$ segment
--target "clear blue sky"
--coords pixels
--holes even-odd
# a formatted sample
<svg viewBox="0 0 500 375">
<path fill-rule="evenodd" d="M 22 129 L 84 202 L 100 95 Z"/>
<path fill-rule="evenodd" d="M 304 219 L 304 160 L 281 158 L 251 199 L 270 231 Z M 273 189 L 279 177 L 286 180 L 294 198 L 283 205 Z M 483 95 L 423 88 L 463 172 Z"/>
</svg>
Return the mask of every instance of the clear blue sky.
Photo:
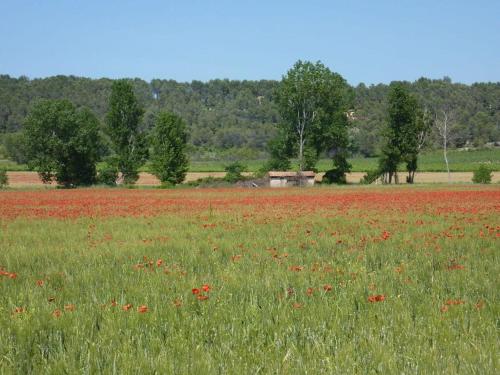
<svg viewBox="0 0 500 375">
<path fill-rule="evenodd" d="M 393 80 L 414 80 L 422 76 L 433 78 L 451 77 L 453 81 L 468 83 L 479 81 L 500 81 L 500 0 L 360 0 L 356 1 L 274 0 L 236 1 L 186 0 L 182 1 L 138 0 L 0 0 L 0 73 L 14 76 L 43 77 L 60 74 L 93 77 L 129 77 L 173 79 L 180 81 L 205 80 L 218 78 L 241 79 L 279 79 L 298 60 L 320 60 L 331 69 L 341 74 L 351 83 L 387 83 Z"/>
</svg>

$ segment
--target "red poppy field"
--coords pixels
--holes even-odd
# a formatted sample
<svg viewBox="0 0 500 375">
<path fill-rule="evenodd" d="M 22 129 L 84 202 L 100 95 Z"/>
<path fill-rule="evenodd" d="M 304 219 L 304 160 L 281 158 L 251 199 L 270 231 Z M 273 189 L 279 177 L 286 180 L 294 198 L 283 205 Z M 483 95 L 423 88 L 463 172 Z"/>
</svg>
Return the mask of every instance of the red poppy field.
<svg viewBox="0 0 500 375">
<path fill-rule="evenodd" d="M 212 190 L 104 189 L 0 191 L 0 373 L 80 372 L 99 373 L 355 373 L 378 372 L 401 373 L 498 373 L 499 342 L 498 327 L 499 307 L 500 187 L 456 186 L 452 188 L 407 187 L 366 187 L 259 190 L 231 189 Z"/>
</svg>

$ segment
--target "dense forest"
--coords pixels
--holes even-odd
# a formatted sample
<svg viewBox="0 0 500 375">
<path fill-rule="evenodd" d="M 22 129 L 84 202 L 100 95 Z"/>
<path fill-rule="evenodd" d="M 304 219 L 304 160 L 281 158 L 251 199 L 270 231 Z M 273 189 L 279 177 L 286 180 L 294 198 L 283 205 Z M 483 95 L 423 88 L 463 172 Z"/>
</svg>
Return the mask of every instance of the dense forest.
<svg viewBox="0 0 500 375">
<path fill-rule="evenodd" d="M 267 155 L 267 143 L 275 134 L 279 116 L 273 97 L 278 81 L 265 80 L 257 81 L 212 80 L 208 82 L 193 81 L 189 83 L 155 79 L 150 82 L 135 78 L 132 82 L 137 98 L 146 111 L 143 120 L 143 128 L 150 129 L 156 113 L 164 109 L 174 112 L 185 120 L 189 134 L 190 153 L 193 159 L 237 158 L 256 159 Z M 433 80 L 422 78 L 414 82 L 405 82 L 411 92 L 415 94 L 423 107 L 438 114 L 447 111 L 452 129 L 451 145 L 455 147 L 473 146 L 481 147 L 488 143 L 500 141 L 500 83 L 479 83 L 468 85 L 453 82 L 448 78 Z M 33 103 L 39 98 L 68 99 L 78 106 L 88 106 L 102 121 L 107 111 L 112 79 L 92 79 L 69 76 L 57 76 L 43 79 L 13 78 L 7 75 L 0 75 L 0 133 L 12 133 L 22 130 L 24 119 Z M 387 95 L 390 87 L 385 84 L 367 86 L 360 84 L 353 88 L 354 94 L 351 116 L 351 153 L 369 156 L 378 155 L 381 140 L 380 131 L 387 117 Z M 426 147 L 438 147 L 438 137 L 430 136 Z"/>
</svg>

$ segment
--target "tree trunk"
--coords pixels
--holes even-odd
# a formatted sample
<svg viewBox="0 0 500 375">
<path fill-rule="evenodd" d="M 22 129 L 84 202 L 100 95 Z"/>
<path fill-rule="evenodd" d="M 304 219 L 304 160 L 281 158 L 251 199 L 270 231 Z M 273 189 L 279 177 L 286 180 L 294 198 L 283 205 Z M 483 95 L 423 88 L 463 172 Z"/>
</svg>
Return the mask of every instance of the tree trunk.
<svg viewBox="0 0 500 375">
<path fill-rule="evenodd" d="M 301 132 L 299 135 L 299 171 L 302 172 L 303 170 L 303 135 Z"/>
<path fill-rule="evenodd" d="M 442 131 L 443 141 L 443 153 L 447 170 L 448 178 L 448 183 L 451 183 L 451 178 L 448 159 L 447 156 L 447 151 L 448 131 L 447 124 L 448 120 L 448 116 L 446 112 L 444 111 L 443 110 L 443 115 L 444 115 Z"/>
<path fill-rule="evenodd" d="M 444 147 L 443 150 L 445 162 L 447 170 L 448 179 L 448 183 L 451 183 L 451 177 L 450 172 L 449 165 L 447 157 L 447 150 L 446 139 L 445 139 L 444 143 Z"/>
</svg>

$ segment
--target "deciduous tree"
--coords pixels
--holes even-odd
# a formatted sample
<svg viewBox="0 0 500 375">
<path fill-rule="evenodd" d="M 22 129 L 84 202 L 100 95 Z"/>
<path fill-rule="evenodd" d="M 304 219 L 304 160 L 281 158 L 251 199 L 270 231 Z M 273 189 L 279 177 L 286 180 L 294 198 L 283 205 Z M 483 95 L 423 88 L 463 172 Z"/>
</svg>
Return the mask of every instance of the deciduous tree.
<svg viewBox="0 0 500 375">
<path fill-rule="evenodd" d="M 379 163 L 379 168 L 384 177 L 385 183 L 391 183 L 394 177 L 395 183 L 398 183 L 398 167 L 400 163 L 406 161 L 409 174 L 409 182 L 413 182 L 413 178 L 417 167 L 417 160 L 419 148 L 419 137 L 423 136 L 421 133 L 425 127 L 419 105 L 415 97 L 408 92 L 408 90 L 403 83 L 396 82 L 391 84 L 388 100 L 388 115 L 387 124 L 383 132 L 385 139 L 385 143 L 382 148 L 382 153 Z"/>
<path fill-rule="evenodd" d="M 188 160 L 186 152 L 187 135 L 185 123 L 179 116 L 169 112 L 160 112 L 156 120 L 155 125 L 150 136 L 152 149 L 151 156 L 151 169 L 153 173 L 162 183 L 177 184 L 181 183 L 184 179 L 188 168 Z"/>
<path fill-rule="evenodd" d="M 300 171 L 313 167 L 320 153 L 324 151 L 331 151 L 335 155 L 333 159 L 335 168 L 341 169 L 342 176 L 349 169 L 349 165 L 345 160 L 345 149 L 347 145 L 347 131 L 348 123 L 346 113 L 352 98 L 350 89 L 345 80 L 338 74 L 332 72 L 320 62 L 315 63 L 298 61 L 287 73 L 283 78 L 276 94 L 276 99 L 281 117 L 281 130 L 286 136 L 286 141 L 291 143 L 298 158 Z"/>
<path fill-rule="evenodd" d="M 148 154 L 147 143 L 145 135 L 140 129 L 140 122 L 143 115 L 144 111 L 138 102 L 134 94 L 132 84 L 125 80 L 113 81 L 111 96 L 109 102 L 109 111 L 106 116 L 107 131 L 109 135 L 116 156 L 115 161 L 125 183 L 135 183 L 139 177 L 138 172 L 139 167 L 143 165 L 146 160 Z"/>
<path fill-rule="evenodd" d="M 100 140 L 99 135 L 99 123 L 95 115 L 88 109 L 76 109 L 74 105 L 67 100 L 41 100 L 33 108 L 26 119 L 24 128 L 25 144 L 28 161 L 28 165 L 36 170 L 44 183 L 50 182 L 54 179 L 61 185 L 68 187 L 93 184 L 96 180 L 96 165 Z"/>
</svg>

